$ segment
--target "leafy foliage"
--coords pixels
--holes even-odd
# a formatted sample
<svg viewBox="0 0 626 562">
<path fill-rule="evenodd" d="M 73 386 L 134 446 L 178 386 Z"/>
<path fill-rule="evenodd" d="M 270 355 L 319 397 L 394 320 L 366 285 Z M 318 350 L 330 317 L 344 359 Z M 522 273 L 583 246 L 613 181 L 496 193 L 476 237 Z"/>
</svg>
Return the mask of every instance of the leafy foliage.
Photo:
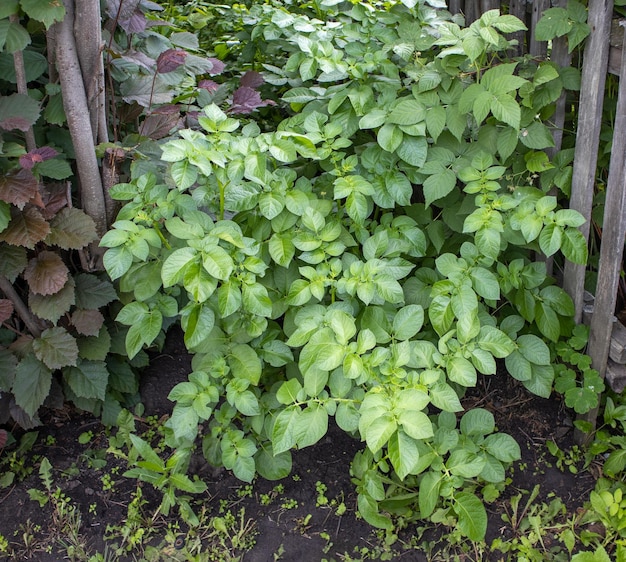
<svg viewBox="0 0 626 562">
<path fill-rule="evenodd" d="M 205 103 L 195 122 L 162 145 L 162 165 L 135 160 L 129 180 L 112 188 L 111 197 L 127 202 L 103 242 L 107 272 L 119 282 L 125 302 L 116 319 L 128 328 L 125 347 L 131 357 L 157 338 L 170 319 L 180 317 L 187 346 L 194 354 L 192 375 L 170 392 L 175 408 L 166 425 L 166 443 L 180 450 L 190 449 L 203 424 L 203 453 L 211 463 L 229 468 L 241 479 L 285 477 L 291 469 L 291 449 L 313 445 L 325 435 L 330 419 L 367 443 L 352 465 L 360 513 L 374 526 L 392 530 L 389 514 L 458 521 L 459 529 L 475 541 L 485 536 L 486 512 L 475 490 L 504 483 L 506 466 L 520 455 L 512 437 L 496 432 L 493 416 L 481 408 L 466 412 L 456 427 L 465 389 L 476 385 L 478 376 L 495 374 L 497 359 L 503 359 L 511 375 L 534 393 L 548 397 L 554 382 L 554 358 L 544 340 L 555 342 L 570 334 L 571 299 L 546 275 L 545 265 L 531 260 L 534 251 L 584 263 L 587 246 L 577 229 L 583 218 L 576 212 L 559 209 L 550 187 L 567 188 L 569 159 L 557 155 L 553 165 L 543 151 L 555 144 L 544 121 L 565 86 L 575 89 L 577 81 L 549 61 L 504 61 L 509 43 L 503 34 L 523 29 L 522 22 L 493 10 L 465 29 L 445 11 L 414 2 L 346 5 L 330 2 L 308 14 L 307 7 L 289 12 L 271 3 L 253 4 L 239 23 L 240 33 L 256 46 L 267 82 L 281 89 L 280 113 L 267 110 L 265 122 L 233 117 L 253 94 L 233 94 L 231 108 Z M 176 73 L 190 58 L 176 55 L 166 67 Z M 242 89 L 261 83 L 257 74 L 246 74 Z"/>
</svg>

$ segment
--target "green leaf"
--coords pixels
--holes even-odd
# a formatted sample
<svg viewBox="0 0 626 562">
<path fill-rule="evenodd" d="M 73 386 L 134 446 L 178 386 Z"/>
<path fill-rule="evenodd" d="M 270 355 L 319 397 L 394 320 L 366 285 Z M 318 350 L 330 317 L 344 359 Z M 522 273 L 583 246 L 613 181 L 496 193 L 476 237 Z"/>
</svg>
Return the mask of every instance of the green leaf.
<svg viewBox="0 0 626 562">
<path fill-rule="evenodd" d="M 565 228 L 563 231 L 563 235 L 561 241 L 561 250 L 564 256 L 573 263 L 583 265 L 587 263 L 588 255 L 588 251 L 586 239 L 578 229 L 574 228 Z"/>
<path fill-rule="evenodd" d="M 414 336 L 419 332 L 423 325 L 424 317 L 424 311 L 421 305 L 408 305 L 398 310 L 394 317 L 392 330 L 394 338 L 402 341 L 411 339 Z"/>
<path fill-rule="evenodd" d="M 465 413 L 461 419 L 460 428 L 463 434 L 470 436 L 483 436 L 492 433 L 495 429 L 495 420 L 492 413 L 482 408 L 474 408 Z"/>
<path fill-rule="evenodd" d="M 252 391 L 248 390 L 236 394 L 234 400 L 234 404 L 239 412 L 246 416 L 255 416 L 261 414 L 258 400 Z"/>
<path fill-rule="evenodd" d="M 494 97 L 491 102 L 490 107 L 492 114 L 499 120 L 507 124 L 516 130 L 520 128 L 521 115 L 521 111 L 520 107 L 514 98 L 508 94 L 501 94 Z"/>
<path fill-rule="evenodd" d="M 318 403 L 313 405 L 308 406 L 302 411 L 295 421 L 294 426 L 294 434 L 296 442 L 299 448 L 310 446 L 318 442 L 328 432 L 328 413 L 323 405 Z"/>
<path fill-rule="evenodd" d="M 406 434 L 412 438 L 417 440 L 428 439 L 434 436 L 432 422 L 424 412 L 414 410 L 404 410 L 398 417 L 398 422 Z"/>
<path fill-rule="evenodd" d="M 40 337 L 33 340 L 33 349 L 37 358 L 45 364 L 49 369 L 54 370 L 67 366 L 76 366 L 78 357 L 78 346 L 75 338 L 62 327 L 53 327 L 43 331 Z"/>
<path fill-rule="evenodd" d="M 550 256 L 557 252 L 560 249 L 563 231 L 562 227 L 560 227 L 551 223 L 545 225 L 539 236 L 539 246 L 546 256 Z"/>
<path fill-rule="evenodd" d="M 507 463 L 512 462 L 521 458 L 521 451 L 519 446 L 515 439 L 509 435 L 504 433 L 497 433 L 487 436 L 484 442 L 484 445 L 487 451 L 497 459 Z"/>
<path fill-rule="evenodd" d="M 377 501 L 365 494 L 358 494 L 357 501 L 359 513 L 363 518 L 366 521 L 372 526 L 390 531 L 393 529 L 394 524 L 390 518 L 379 513 Z"/>
<path fill-rule="evenodd" d="M 466 387 L 472 387 L 476 385 L 477 376 L 476 374 L 476 370 L 470 361 L 460 356 L 453 356 L 448 362 L 446 367 L 449 379 L 454 382 Z"/>
<path fill-rule="evenodd" d="M 532 365 L 532 372 L 530 380 L 523 381 L 523 385 L 531 392 L 538 396 L 545 398 L 549 398 L 551 394 L 554 377 L 554 371 L 552 365 Z"/>
<path fill-rule="evenodd" d="M 62 3 L 59 3 L 54 0 L 20 0 L 20 4 L 25 13 L 31 18 L 43 22 L 47 30 L 53 23 L 62 21 L 65 16 L 65 8 Z"/>
<path fill-rule="evenodd" d="M 205 248 L 202 254 L 204 269 L 211 275 L 217 279 L 225 281 L 228 281 L 234 269 L 234 264 L 232 259 L 228 253 L 218 245 Z"/>
<path fill-rule="evenodd" d="M 558 316 L 554 310 L 548 304 L 541 302 L 537 302 L 535 309 L 535 321 L 539 329 L 544 336 L 556 343 L 560 337 L 561 333 L 561 328 Z"/>
<path fill-rule="evenodd" d="M 477 294 L 485 299 L 492 300 L 500 300 L 500 286 L 497 278 L 495 274 L 487 269 L 480 267 L 473 267 L 470 273 L 473 289 Z"/>
<path fill-rule="evenodd" d="M 479 347 L 489 352 L 498 358 L 504 358 L 515 350 L 516 347 L 513 341 L 503 332 L 491 326 L 482 326 L 477 341 Z"/>
<path fill-rule="evenodd" d="M 402 429 L 398 429 L 391 437 L 388 444 L 388 455 L 392 465 L 398 477 L 402 480 L 415 468 L 419 460 L 419 452 L 415 441 L 405 433 Z"/>
<path fill-rule="evenodd" d="M 302 386 L 298 380 L 294 378 L 289 380 L 282 383 L 280 387 L 276 393 L 276 398 L 279 403 L 287 405 L 297 402 L 297 397 L 298 393 L 302 390 Z"/>
<path fill-rule="evenodd" d="M 282 453 L 294 447 L 296 443 L 296 439 L 294 429 L 297 421 L 301 413 L 300 407 L 296 406 L 290 406 L 279 413 L 275 419 L 272 431 L 272 445 L 274 456 Z"/>
<path fill-rule="evenodd" d="M 10 22 L 6 32 L 4 46 L 4 50 L 11 54 L 17 51 L 23 51 L 31 42 L 30 36 L 27 30 L 17 22 Z"/>
<path fill-rule="evenodd" d="M 538 337 L 532 334 L 521 335 L 517 340 L 517 344 L 520 352 L 528 361 L 537 365 L 549 365 L 551 364 L 549 347 Z"/>
<path fill-rule="evenodd" d="M 255 461 L 256 469 L 260 476 L 271 481 L 276 480 L 280 480 L 286 477 L 291 473 L 292 467 L 292 457 L 290 452 L 286 451 L 276 455 L 272 455 L 267 449 L 260 449 L 255 457 Z"/>
<path fill-rule="evenodd" d="M 277 264 L 283 267 L 288 267 L 290 264 L 295 254 L 295 247 L 293 243 L 291 233 L 276 233 L 269 239 L 268 247 L 270 255 Z"/>
<path fill-rule="evenodd" d="M 8 349 L 0 349 L 0 392 L 10 392 L 12 386 L 15 378 L 17 359 L 15 355 Z"/>
<path fill-rule="evenodd" d="M 432 202 L 447 196 L 456 187 L 456 176 L 452 170 L 445 169 L 428 177 L 423 184 L 423 188 L 426 206 L 429 206 Z"/>
<path fill-rule="evenodd" d="M 109 249 L 104 253 L 103 264 L 107 272 L 113 281 L 126 273 L 130 268 L 133 262 L 133 254 L 124 246 L 118 246 Z"/>
<path fill-rule="evenodd" d="M 300 355 L 299 364 L 302 373 L 306 373 L 309 369 L 314 368 L 327 371 L 331 371 L 342 364 L 345 353 L 344 347 L 336 341 L 334 334 L 330 328 L 323 328 L 315 333 L 301 351 Z"/>
<path fill-rule="evenodd" d="M 161 312 L 157 310 L 152 310 L 147 314 L 137 323 L 131 325 L 126 335 L 125 341 L 127 353 L 131 359 L 142 349 L 143 345 L 150 345 L 156 338 L 159 334 L 161 330 L 163 319 Z"/>
<path fill-rule="evenodd" d="M 15 378 L 12 390 L 16 404 L 26 412 L 26 414 L 32 418 L 36 415 L 37 411 L 47 397 L 50 391 L 52 380 L 52 374 L 50 370 L 44 363 L 40 361 L 33 355 L 27 355 L 17 366 L 15 372 Z"/>
<path fill-rule="evenodd" d="M 373 422 L 369 425 L 365 431 L 365 437 L 368 447 L 372 453 L 378 452 L 389 440 L 392 435 L 397 429 L 397 425 L 393 416 L 388 411 L 381 416 L 373 420 Z"/>
<path fill-rule="evenodd" d="M 253 348 L 246 344 L 237 344 L 232 347 L 228 356 L 228 362 L 234 377 L 247 380 L 254 385 L 258 385 L 262 372 L 262 366 L 261 361 Z"/>
<path fill-rule="evenodd" d="M 399 127 L 391 123 L 387 123 L 378 130 L 377 139 L 379 146 L 388 152 L 394 152 L 402 144 L 404 135 Z"/>
<path fill-rule="evenodd" d="M 520 132 L 519 137 L 522 143 L 526 146 L 533 149 L 542 149 L 550 147 L 554 147 L 554 140 L 550 129 L 542 123 L 538 122 L 534 122 L 526 128 L 523 128 Z"/>
<path fill-rule="evenodd" d="M 242 289 L 242 305 L 245 311 L 263 317 L 270 317 L 272 313 L 272 302 L 265 287 L 259 283 L 255 283 L 253 284 L 243 284 Z"/>
<path fill-rule="evenodd" d="M 64 378 L 76 396 L 84 398 L 93 398 L 104 401 L 105 399 L 109 376 L 105 361 L 85 361 L 80 362 L 76 367 L 68 367 L 63 370 Z"/>
<path fill-rule="evenodd" d="M 405 135 L 397 149 L 396 153 L 400 159 L 409 164 L 418 168 L 424 165 L 427 157 L 428 147 L 428 143 L 425 137 L 417 137 Z"/>
<path fill-rule="evenodd" d="M 473 541 L 480 541 L 484 539 L 487 527 L 487 514 L 484 505 L 474 494 L 467 492 L 460 492 L 454 495 L 453 508 L 458 518 L 458 527 L 462 534 L 466 536 Z"/>
<path fill-rule="evenodd" d="M 390 123 L 400 125 L 412 125 L 424 121 L 426 114 L 425 108 L 423 104 L 414 99 L 408 98 L 410 99 L 402 99 L 395 107 L 387 117 L 387 123 Z"/>
<path fill-rule="evenodd" d="M 446 463 L 447 468 L 451 474 L 465 478 L 476 478 L 482 471 L 486 462 L 485 458 L 467 450 L 458 448 L 452 451 Z"/>
<path fill-rule="evenodd" d="M 215 322 L 215 312 L 208 306 L 200 304 L 195 305 L 191 308 L 185 307 L 181 319 L 181 325 L 184 331 L 184 342 L 188 349 L 192 349 L 197 346 L 207 338 L 213 329 Z"/>
<path fill-rule="evenodd" d="M 435 105 L 435 106 L 428 108 L 426 115 L 426 123 L 429 134 L 432 136 L 435 143 L 445 128 L 446 120 L 446 111 L 444 105 Z"/>
<path fill-rule="evenodd" d="M 420 512 L 420 517 L 424 519 L 428 518 L 432 513 L 439 502 L 440 496 L 440 490 L 443 476 L 440 472 L 428 471 L 422 478 L 420 482 L 418 500 Z"/>
</svg>

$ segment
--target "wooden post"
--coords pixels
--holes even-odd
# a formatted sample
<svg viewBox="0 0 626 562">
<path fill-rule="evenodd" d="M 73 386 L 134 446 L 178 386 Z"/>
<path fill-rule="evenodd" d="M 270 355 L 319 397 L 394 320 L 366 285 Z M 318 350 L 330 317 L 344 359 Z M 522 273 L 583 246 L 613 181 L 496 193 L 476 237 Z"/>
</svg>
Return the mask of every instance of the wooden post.
<svg viewBox="0 0 626 562">
<path fill-rule="evenodd" d="M 591 28 L 591 34 L 585 47 L 582 74 L 582 88 L 580 96 L 578 125 L 570 203 L 570 208 L 577 210 L 588 220 L 579 228 L 587 240 L 589 236 L 590 222 L 601 124 L 604 93 L 609 53 L 609 39 L 613 6 L 613 0 L 590 0 L 588 21 Z M 568 261 L 565 266 L 564 279 L 564 287 L 575 303 L 575 322 L 580 323 L 582 316 L 585 273 L 585 266 L 574 264 Z"/>
<path fill-rule="evenodd" d="M 518 45 L 510 51 L 512 57 L 521 56 L 527 52 L 526 48 L 527 40 L 526 42 L 527 32 L 523 31 L 518 31 L 507 35 L 512 40 L 517 40 Z M 526 0 L 510 0 L 509 5 L 509 14 L 515 16 L 523 22 L 527 24 L 526 11 Z"/>
<path fill-rule="evenodd" d="M 454 14 L 458 14 L 462 12 L 463 10 L 462 0 L 449 0 L 448 4 L 450 13 Z"/>
<path fill-rule="evenodd" d="M 464 12 L 466 24 L 468 26 L 479 18 L 481 14 L 480 9 L 480 0 L 465 0 L 464 5 Z"/>
<path fill-rule="evenodd" d="M 551 6 L 550 0 L 534 0 L 532 4 L 531 30 L 529 44 L 529 53 L 536 57 L 545 58 L 547 54 L 547 42 L 543 41 L 537 41 L 534 36 L 534 32 L 537 23 L 542 16 L 544 11 L 550 8 Z"/>
<path fill-rule="evenodd" d="M 610 346 L 613 324 L 610 320 L 614 314 L 626 234 L 626 179 L 625 175 L 626 161 L 626 97 L 626 57 L 623 50 L 620 72 L 620 79 L 608 180 L 598 275 L 593 316 L 591 320 L 588 353 L 592 360 L 592 366 L 604 379 Z M 582 417 L 595 428 L 598 408 L 595 408 Z M 591 433 L 578 432 L 576 436 L 578 442 L 586 445 L 592 437 Z"/>
</svg>

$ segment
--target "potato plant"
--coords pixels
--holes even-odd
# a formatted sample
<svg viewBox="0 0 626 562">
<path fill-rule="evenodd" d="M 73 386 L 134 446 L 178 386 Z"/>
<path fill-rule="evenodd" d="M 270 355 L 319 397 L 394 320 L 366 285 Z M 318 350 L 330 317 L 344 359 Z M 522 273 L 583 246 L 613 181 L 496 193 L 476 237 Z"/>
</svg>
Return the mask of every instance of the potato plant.
<svg viewBox="0 0 626 562">
<path fill-rule="evenodd" d="M 554 143 L 547 121 L 563 89 L 578 89 L 578 73 L 547 61 L 507 60 L 508 34 L 525 28 L 515 17 L 490 10 L 467 28 L 437 5 L 406 0 L 400 4 L 315 2 L 315 12 L 290 12 L 274 3 L 254 4 L 243 19 L 252 41 L 266 46 L 265 77 L 283 96 L 273 120 L 236 119 L 226 106 L 206 105 L 193 125 L 162 146 L 161 162 L 135 161 L 128 181 L 112 188 L 111 197 L 126 202 L 110 232 L 103 237 L 105 267 L 122 291 L 123 306 L 116 320 L 127 326 L 126 349 L 131 358 L 156 339 L 167 322 L 179 317 L 193 361 L 193 373 L 169 393 L 175 408 L 166 424 L 168 445 L 188 450 L 200 435 L 205 458 L 250 483 L 256 474 L 274 480 L 290 473 L 292 449 L 310 446 L 325 436 L 331 417 L 338 426 L 366 443 L 351 465 L 361 514 L 371 524 L 391 531 L 393 514 L 458 523 L 459 529 L 472 540 L 483 539 L 488 518 L 479 494 L 495 493 L 505 480 L 505 469 L 521 454 L 512 436 L 498 432 L 492 414 L 480 408 L 464 411 L 462 396 L 480 377 L 495 374 L 498 360 L 530 391 L 546 398 L 552 391 L 555 374 L 549 344 L 571 335 L 573 304 L 564 291 L 555 285 L 538 253 L 585 263 L 587 252 L 578 212 L 560 208 L 552 187 L 566 189 L 571 173 L 569 152 L 557 153 L 553 163 L 545 153 Z"/>
</svg>

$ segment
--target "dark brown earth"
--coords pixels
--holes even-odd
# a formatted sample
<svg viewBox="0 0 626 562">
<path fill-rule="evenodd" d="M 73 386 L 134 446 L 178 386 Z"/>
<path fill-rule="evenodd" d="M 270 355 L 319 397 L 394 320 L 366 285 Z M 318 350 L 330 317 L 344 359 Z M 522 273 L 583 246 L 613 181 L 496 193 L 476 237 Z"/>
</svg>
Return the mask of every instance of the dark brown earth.
<svg viewBox="0 0 626 562">
<path fill-rule="evenodd" d="M 127 557 L 102 560 L 241 560 L 245 562 L 359 560 L 375 559 L 413 561 L 450 559 L 423 555 L 408 546 L 431 541 L 435 551 L 445 538 L 440 529 L 409 525 L 390 549 L 384 545 L 384 538 L 356 515 L 356 495 L 349 473 L 350 461 L 361 444 L 334 427 L 321 443 L 295 453 L 293 474 L 280 483 L 258 479 L 252 487 L 245 487 L 227 471 L 210 469 L 200 459 L 191 465 L 208 484 L 208 491 L 195 499 L 198 513 L 204 508 L 207 518 L 218 516 L 236 519 L 227 539 L 211 536 L 212 525 L 203 538 L 203 557 L 180 557 L 182 552 L 193 551 L 193 535 L 186 536 L 182 521 L 177 532 L 175 516 L 151 518 L 161 499 L 149 484 L 141 488 L 146 503 L 142 509 L 146 540 L 157 550 L 129 552 Z M 68 537 L 74 528 L 84 551 L 92 554 L 105 551 L 105 543 L 125 542 L 120 533 L 128 513 L 128 504 L 136 490 L 136 481 L 121 476 L 126 466 L 108 454 L 104 468 L 94 468 L 94 458 L 104 457 L 108 441 L 107 432 L 96 419 L 69 411 L 49 413 L 23 470 L 33 469 L 25 479 L 0 490 L 0 533 L 10 544 L 12 555 L 0 555 L 0 560 L 34 560 L 42 562 L 67 560 Z M 500 535 L 510 539 L 511 531 L 500 518 L 510 503 L 511 496 L 540 484 L 539 501 L 560 496 L 571 514 L 581 507 L 595 483 L 591 471 L 559 471 L 544 444 L 553 439 L 563 451 L 572 446 L 572 424 L 570 415 L 559 402 L 531 396 L 505 373 L 484 378 L 465 400 L 466 406 L 480 406 L 494 412 L 499 430 L 514 435 L 522 450 L 522 460 L 513 466 L 509 488 L 488 509 L 490 516 L 487 544 Z M 172 406 L 166 398 L 172 386 L 185 379 L 192 368 L 178 332 L 172 330 L 163 352 L 154 356 L 142 379 L 142 396 L 147 416 L 163 416 Z M 37 468 L 45 455 L 53 467 L 53 489 L 60 488 L 80 514 L 80 524 L 61 529 L 51 501 L 43 507 L 28 497 L 29 488 L 45 490 Z M 10 450 L 0 451 L 0 477 L 8 469 Z M 319 482 L 328 487 L 323 493 L 329 505 L 319 505 Z M 93 432 L 91 440 L 82 446 L 77 439 L 86 432 Z M 174 550 L 176 536 L 182 549 Z M 90 556 L 78 557 L 73 560 L 88 560 Z M 460 560 L 474 560 L 461 554 Z M 492 560 L 505 560 L 504 554 Z"/>
</svg>

